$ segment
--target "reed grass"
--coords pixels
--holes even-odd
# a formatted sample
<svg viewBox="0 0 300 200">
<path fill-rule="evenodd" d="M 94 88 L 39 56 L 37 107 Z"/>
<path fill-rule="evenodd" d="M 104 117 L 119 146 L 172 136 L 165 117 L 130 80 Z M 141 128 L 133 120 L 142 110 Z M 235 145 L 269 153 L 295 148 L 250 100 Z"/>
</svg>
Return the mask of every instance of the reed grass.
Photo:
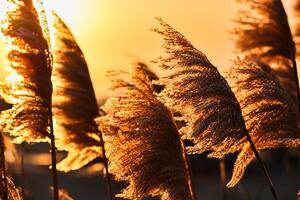
<svg viewBox="0 0 300 200">
<path fill-rule="evenodd" d="M 196 199 L 196 195 L 193 190 L 192 182 L 186 155 L 178 132 L 171 113 L 155 96 L 151 81 L 147 73 L 137 66 L 131 76 L 131 83 L 120 79 L 116 79 L 113 88 L 124 88 L 124 93 L 118 97 L 108 99 L 103 107 L 105 115 L 98 118 L 99 127 L 104 135 L 105 146 L 107 150 L 109 168 L 115 179 L 121 181 L 125 181 L 129 184 L 117 197 L 129 199 L 142 199 L 148 196 L 158 196 L 163 200 Z"/>
</svg>

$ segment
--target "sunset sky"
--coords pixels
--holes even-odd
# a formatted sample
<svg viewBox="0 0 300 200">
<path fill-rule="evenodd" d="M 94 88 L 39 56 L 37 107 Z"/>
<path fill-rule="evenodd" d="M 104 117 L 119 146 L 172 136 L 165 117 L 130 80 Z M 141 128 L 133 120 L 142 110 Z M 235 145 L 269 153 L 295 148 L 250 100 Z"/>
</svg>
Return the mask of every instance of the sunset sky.
<svg viewBox="0 0 300 200">
<path fill-rule="evenodd" d="M 230 39 L 228 32 L 233 25 L 232 20 L 237 11 L 238 7 L 235 0 L 152 0 L 150 1 L 142 0 L 52 0 L 51 4 L 53 8 L 65 21 L 71 29 L 82 49 L 88 62 L 90 71 L 96 92 L 98 97 L 109 95 L 108 90 L 110 83 L 109 79 L 105 77 L 105 71 L 112 69 L 130 69 L 130 64 L 136 61 L 143 61 L 147 63 L 161 55 L 162 51 L 161 46 L 162 42 L 160 36 L 149 30 L 157 25 L 155 17 L 161 17 L 174 28 L 186 36 L 199 50 L 203 51 L 214 64 L 222 68 L 227 67 L 230 63 L 230 59 L 234 58 L 233 49 L 233 43 Z M 3 51 L 0 51 L 1 77 L 4 74 Z M 286 8 L 291 7 L 292 0 L 285 1 Z M 3 49 L 3 45 L 0 41 L 0 49 Z"/>
</svg>

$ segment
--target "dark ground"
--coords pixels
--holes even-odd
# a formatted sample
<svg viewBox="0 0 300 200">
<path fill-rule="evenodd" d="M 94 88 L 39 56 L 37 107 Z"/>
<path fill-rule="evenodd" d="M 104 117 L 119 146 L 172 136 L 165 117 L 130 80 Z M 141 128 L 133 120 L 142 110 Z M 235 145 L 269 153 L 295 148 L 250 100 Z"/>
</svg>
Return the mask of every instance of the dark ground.
<svg viewBox="0 0 300 200">
<path fill-rule="evenodd" d="M 279 194 L 281 200 L 296 200 L 296 195 L 300 187 L 300 171 L 299 158 L 297 152 L 288 152 L 284 150 L 278 150 L 270 152 L 266 152 L 262 154 L 264 160 L 273 180 L 275 187 Z M 97 174 L 87 174 L 85 169 L 74 172 L 59 174 L 59 186 L 67 190 L 72 197 L 77 200 L 102 200 L 106 199 L 106 183 L 104 178 Z M 192 168 L 197 196 L 201 200 L 217 200 L 221 199 L 221 189 L 219 181 L 219 162 L 215 159 L 206 159 L 204 154 L 203 156 L 192 156 L 190 159 L 192 164 Z M 227 200 L 267 200 L 272 199 L 272 197 L 265 180 L 260 167 L 255 160 L 248 168 L 244 177 L 239 185 L 232 189 L 227 189 Z M 25 159 L 26 167 L 26 189 L 32 197 L 27 199 L 38 200 L 46 200 L 51 199 L 51 194 L 49 187 L 51 184 L 51 174 L 48 166 L 41 166 L 33 165 Z M 30 155 L 37 152 L 47 152 L 47 145 L 38 145 L 32 146 L 26 145 L 26 156 Z M 227 179 L 229 180 L 230 178 L 235 156 L 234 155 L 226 158 Z M 21 177 L 19 172 L 11 168 L 14 172 L 14 176 L 16 184 L 21 185 Z M 113 187 L 115 194 L 119 191 L 122 185 L 114 182 Z"/>
</svg>

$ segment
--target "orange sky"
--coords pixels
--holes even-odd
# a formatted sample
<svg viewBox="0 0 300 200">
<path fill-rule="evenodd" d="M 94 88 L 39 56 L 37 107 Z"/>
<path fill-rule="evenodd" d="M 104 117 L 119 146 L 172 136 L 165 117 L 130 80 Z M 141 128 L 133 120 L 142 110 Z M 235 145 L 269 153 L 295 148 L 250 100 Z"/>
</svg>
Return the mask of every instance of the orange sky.
<svg viewBox="0 0 300 200">
<path fill-rule="evenodd" d="M 98 97 L 109 95 L 108 90 L 110 83 L 109 79 L 105 77 L 105 71 L 112 69 L 130 69 L 130 64 L 136 61 L 143 61 L 148 62 L 156 58 L 162 53 L 161 44 L 161 37 L 149 30 L 157 25 L 154 18 L 157 16 L 161 17 L 172 26 L 187 37 L 197 48 L 203 51 L 214 64 L 220 67 L 225 67 L 229 65 L 232 57 L 233 43 L 230 39 L 228 32 L 232 26 L 231 20 L 236 12 L 238 7 L 235 0 L 143 0 L 58 0 L 52 0 L 51 3 L 54 8 L 70 27 L 82 49 L 88 62 L 90 71 L 96 92 Z M 1 74 L 3 74 L 3 52 L 0 51 Z M 288 7 L 292 0 L 286 0 L 285 2 Z M 0 41 L 0 50 L 3 46 Z"/>
</svg>

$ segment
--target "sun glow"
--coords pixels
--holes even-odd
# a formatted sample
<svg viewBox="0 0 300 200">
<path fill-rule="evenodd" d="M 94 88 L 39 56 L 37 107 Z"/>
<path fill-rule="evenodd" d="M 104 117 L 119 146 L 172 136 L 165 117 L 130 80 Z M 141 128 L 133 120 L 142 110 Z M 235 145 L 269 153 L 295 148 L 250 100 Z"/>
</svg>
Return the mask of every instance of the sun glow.
<svg viewBox="0 0 300 200">
<path fill-rule="evenodd" d="M 78 17 L 81 15 L 79 14 L 81 9 L 80 6 L 80 4 L 73 0 L 45 0 L 45 7 L 48 8 L 49 11 L 53 11 L 55 12 L 68 23 L 69 23 L 73 24 L 78 23 Z"/>
<path fill-rule="evenodd" d="M 14 82 L 19 82 L 23 80 L 23 77 L 14 71 L 12 71 L 9 73 L 10 74 L 6 76 L 6 81 L 11 83 Z"/>
</svg>

